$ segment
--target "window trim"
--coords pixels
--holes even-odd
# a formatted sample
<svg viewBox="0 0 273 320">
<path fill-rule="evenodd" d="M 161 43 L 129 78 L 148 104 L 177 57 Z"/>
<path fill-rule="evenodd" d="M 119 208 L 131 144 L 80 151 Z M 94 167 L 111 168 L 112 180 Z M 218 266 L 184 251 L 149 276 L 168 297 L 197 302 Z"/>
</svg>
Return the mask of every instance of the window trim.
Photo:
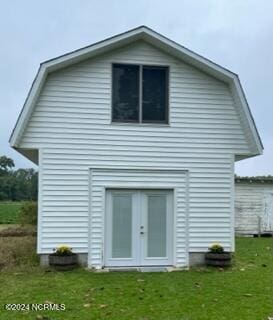
<svg viewBox="0 0 273 320">
<path fill-rule="evenodd" d="M 128 125 L 132 124 L 141 125 L 155 125 L 170 126 L 170 107 L 169 99 L 170 91 L 169 80 L 170 66 L 168 65 L 156 64 L 152 64 L 154 65 L 142 63 L 143 64 L 135 63 L 128 63 L 112 62 L 111 65 L 111 124 L 119 124 L 124 125 L 128 124 Z M 129 120 L 123 121 L 113 119 L 113 106 L 114 98 L 113 100 L 114 91 L 113 93 L 114 73 L 114 65 L 125 65 L 139 66 L 139 113 L 138 111 L 139 117 L 138 121 Z M 148 121 L 142 120 L 142 113 L 143 107 L 142 109 L 143 76 L 143 67 L 158 68 L 166 69 L 166 108 L 165 112 L 166 120 L 164 121 L 160 121 L 156 120 L 152 121 Z"/>
</svg>

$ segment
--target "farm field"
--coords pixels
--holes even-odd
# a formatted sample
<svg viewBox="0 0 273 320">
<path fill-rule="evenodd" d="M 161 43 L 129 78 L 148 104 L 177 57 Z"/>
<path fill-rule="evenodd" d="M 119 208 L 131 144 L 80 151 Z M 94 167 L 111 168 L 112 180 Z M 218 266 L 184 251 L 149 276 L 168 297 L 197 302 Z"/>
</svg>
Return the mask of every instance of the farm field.
<svg viewBox="0 0 273 320">
<path fill-rule="evenodd" d="M 6 320 L 13 319 L 45 319 L 49 320 L 62 319 L 76 319 L 89 320 L 96 319 L 167 320 L 223 320 L 234 319 L 247 320 L 268 319 L 273 316 L 273 303 L 272 298 L 273 286 L 272 275 L 273 269 L 272 246 L 272 238 L 236 238 L 236 254 L 233 266 L 225 270 L 217 268 L 194 268 L 189 271 L 184 271 L 168 273 L 148 273 L 126 272 L 95 273 L 80 268 L 74 271 L 58 272 L 48 269 L 43 269 L 39 267 L 35 258 L 35 242 L 28 237 L 17 238 L 13 237 L 12 241 L 0 237 L 0 248 L 6 246 L 8 251 L 14 251 L 11 258 L 17 257 L 18 266 L 4 268 L 0 274 L 1 289 L 0 294 L 0 319 Z M 65 304 L 65 311 L 6 311 L 3 306 L 8 303 L 20 304 L 43 303 Z"/>
<path fill-rule="evenodd" d="M 21 202 L 14 202 L 8 201 L 10 202 L 0 202 L 0 226 L 1 228 L 1 224 L 14 224 L 18 223 L 19 213 L 20 205 L 21 207 Z"/>
</svg>

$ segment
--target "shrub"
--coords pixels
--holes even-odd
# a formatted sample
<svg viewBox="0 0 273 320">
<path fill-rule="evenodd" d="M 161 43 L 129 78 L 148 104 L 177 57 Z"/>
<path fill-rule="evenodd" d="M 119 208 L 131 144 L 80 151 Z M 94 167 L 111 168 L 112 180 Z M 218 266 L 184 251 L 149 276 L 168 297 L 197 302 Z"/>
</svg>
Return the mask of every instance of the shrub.
<svg viewBox="0 0 273 320">
<path fill-rule="evenodd" d="M 210 252 L 215 253 L 223 253 L 224 251 L 224 249 L 222 245 L 218 243 L 213 243 L 215 244 L 210 245 L 209 250 Z"/>
<path fill-rule="evenodd" d="M 20 224 L 24 225 L 27 224 L 37 225 L 37 221 L 38 209 L 37 202 L 33 201 L 26 201 L 28 202 L 24 202 L 20 208 L 19 217 Z"/>
</svg>

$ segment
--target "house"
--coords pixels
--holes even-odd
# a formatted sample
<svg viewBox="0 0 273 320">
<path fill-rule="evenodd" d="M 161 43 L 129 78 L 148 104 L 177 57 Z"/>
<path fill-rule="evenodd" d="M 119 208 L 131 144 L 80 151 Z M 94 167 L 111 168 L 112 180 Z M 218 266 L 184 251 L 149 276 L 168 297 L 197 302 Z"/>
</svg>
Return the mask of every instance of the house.
<svg viewBox="0 0 273 320">
<path fill-rule="evenodd" d="M 254 235 L 268 233 L 273 235 L 273 176 L 259 176 L 257 177 L 236 177 L 235 190 L 235 229 L 236 233 Z"/>
<path fill-rule="evenodd" d="M 38 252 L 44 265 L 53 249 L 60 244 L 68 244 L 79 254 L 82 262 L 95 269 L 107 268 L 172 266 L 178 268 L 201 263 L 210 243 L 220 242 L 227 251 L 234 251 L 234 162 L 261 154 L 263 147 L 237 75 L 148 28 L 142 26 L 135 29 L 42 63 L 10 139 L 10 145 L 39 166 Z"/>
</svg>

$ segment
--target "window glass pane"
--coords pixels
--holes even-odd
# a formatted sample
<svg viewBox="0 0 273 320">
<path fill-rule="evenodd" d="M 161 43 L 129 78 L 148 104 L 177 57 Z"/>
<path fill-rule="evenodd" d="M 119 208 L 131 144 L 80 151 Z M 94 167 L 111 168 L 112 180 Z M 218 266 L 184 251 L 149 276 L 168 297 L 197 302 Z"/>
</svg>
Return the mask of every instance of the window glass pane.
<svg viewBox="0 0 273 320">
<path fill-rule="evenodd" d="M 112 220 L 112 258 L 130 258 L 132 255 L 131 249 L 132 245 L 132 194 L 121 194 L 119 195 L 113 195 Z"/>
<path fill-rule="evenodd" d="M 113 67 L 113 114 L 112 112 L 113 121 L 130 122 L 139 122 L 139 66 L 133 65 L 121 65 L 115 64 Z"/>
<path fill-rule="evenodd" d="M 142 114 L 142 118 L 143 122 L 167 122 L 167 109 L 168 91 L 167 84 L 168 86 L 167 71 L 169 69 L 162 67 L 149 67 L 143 66 L 143 79 L 142 83 L 143 89 Z"/>
<path fill-rule="evenodd" d="M 153 196 L 148 196 L 148 224 L 147 253 L 147 257 L 166 257 L 166 209 L 166 195 L 155 195 Z"/>
</svg>

